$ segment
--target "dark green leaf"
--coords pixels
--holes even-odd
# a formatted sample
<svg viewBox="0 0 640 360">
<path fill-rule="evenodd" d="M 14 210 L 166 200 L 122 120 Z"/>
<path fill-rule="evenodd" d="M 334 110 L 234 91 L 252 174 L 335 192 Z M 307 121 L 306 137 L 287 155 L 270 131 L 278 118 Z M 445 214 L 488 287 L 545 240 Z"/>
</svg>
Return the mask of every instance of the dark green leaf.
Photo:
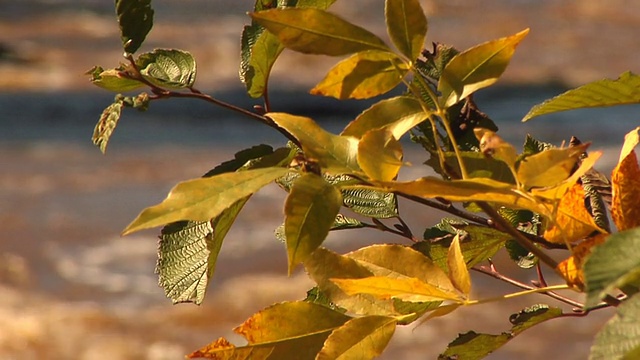
<svg viewBox="0 0 640 360">
<path fill-rule="evenodd" d="M 549 149 L 553 148 L 552 144 L 540 141 L 536 139 L 529 134 L 527 134 L 523 147 L 523 151 L 522 155 L 531 155 L 536 154 Z"/>
<path fill-rule="evenodd" d="M 538 259 L 535 255 L 531 253 L 516 241 L 511 239 L 506 242 L 505 246 L 510 257 L 520 268 L 527 269 L 531 268 L 537 264 Z"/>
<path fill-rule="evenodd" d="M 396 194 L 362 188 L 349 188 L 347 189 L 342 189 L 343 199 L 344 205 L 357 213 L 368 217 L 382 219 L 396 217 L 398 216 L 398 206 Z"/>
<path fill-rule="evenodd" d="M 588 257 L 583 267 L 587 296 L 586 306 L 591 307 L 596 305 L 608 294 L 618 288 L 637 282 L 640 277 L 640 227 L 610 235 L 606 242 L 601 245 L 595 247 L 590 257 Z"/>
<path fill-rule="evenodd" d="M 385 16 L 388 34 L 399 51 L 411 60 L 417 59 L 422 49 L 425 39 L 428 27 L 427 20 L 419 1 L 417 0 L 387 0 L 385 3 Z"/>
<path fill-rule="evenodd" d="M 192 55 L 188 52 L 175 49 L 157 49 L 151 52 L 141 54 L 136 61 L 136 63 L 145 79 L 158 86 L 170 88 L 188 88 L 192 87 L 196 79 L 196 62 Z"/>
<path fill-rule="evenodd" d="M 95 145 L 99 147 L 102 153 L 104 154 L 111 136 L 116 127 L 121 115 L 121 111 L 123 106 L 123 102 L 124 98 L 120 95 L 118 95 L 112 104 L 104 109 L 99 120 L 94 129 L 92 140 Z"/>
<path fill-rule="evenodd" d="M 124 50 L 128 53 L 135 53 L 142 44 L 153 25 L 153 19 L 154 11 L 151 6 L 151 0 L 115 0 L 115 8 L 121 34 L 121 38 Z"/>
<path fill-rule="evenodd" d="M 423 52 L 425 59 L 419 59 L 416 62 L 416 66 L 420 74 L 424 77 L 434 79 L 439 79 L 444 69 L 451 59 L 459 53 L 459 51 L 448 45 L 440 43 L 435 43 L 432 52 L 424 51 Z"/>
<path fill-rule="evenodd" d="M 637 359 L 640 349 L 640 338 L 638 335 L 640 332 L 640 295 L 635 295 L 627 300 L 616 309 L 616 314 L 605 325 L 596 336 L 591 351 L 589 358 L 591 360 L 628 359 Z"/>
<path fill-rule="evenodd" d="M 628 104 L 635 104 L 640 103 L 640 76 L 629 72 L 624 72 L 618 79 L 614 80 L 607 79 L 596 81 L 568 91 L 533 107 L 523 118 L 523 122 L 542 115 L 583 108 L 604 107 Z"/>
<path fill-rule="evenodd" d="M 380 38 L 368 31 L 350 23 L 328 12 L 318 9 L 305 9 L 290 8 L 286 9 L 273 9 L 249 14 L 255 21 L 276 35 L 282 44 L 289 48 L 298 52 L 339 56 L 367 50 L 391 51 Z"/>
<path fill-rule="evenodd" d="M 514 325 L 511 330 L 514 335 L 516 335 L 540 323 L 562 315 L 562 311 L 560 308 L 550 307 L 545 304 L 537 304 L 522 310 L 516 314 L 511 315 L 509 320 Z"/>
</svg>

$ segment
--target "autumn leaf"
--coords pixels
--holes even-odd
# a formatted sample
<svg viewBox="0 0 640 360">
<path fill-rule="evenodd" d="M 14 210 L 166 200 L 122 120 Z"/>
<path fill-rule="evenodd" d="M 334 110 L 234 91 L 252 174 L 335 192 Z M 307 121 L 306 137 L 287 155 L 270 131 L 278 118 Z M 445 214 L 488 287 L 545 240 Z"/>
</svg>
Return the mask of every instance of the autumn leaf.
<svg viewBox="0 0 640 360">
<path fill-rule="evenodd" d="M 640 141 L 640 126 L 625 136 L 625 142 L 622 149 L 619 162 L 613 171 L 612 176 L 612 197 L 611 216 L 619 231 L 623 231 L 629 229 L 640 226 L 640 185 L 640 169 L 634 149 Z"/>
<path fill-rule="evenodd" d="M 459 235 L 456 235 L 453 240 L 449 248 L 447 260 L 447 264 L 449 269 L 449 276 L 453 285 L 458 290 L 467 297 L 469 296 L 471 289 L 471 282 L 470 275 L 465 262 L 461 249 Z"/>
<path fill-rule="evenodd" d="M 588 236 L 595 231 L 600 230 L 588 211 L 585 206 L 585 192 L 581 185 L 576 183 L 569 190 L 561 199 L 558 205 L 556 217 L 549 227 L 544 233 L 543 237 L 548 241 L 555 243 L 572 243 Z"/>
<path fill-rule="evenodd" d="M 584 290 L 584 274 L 582 268 L 587 256 L 590 255 L 593 247 L 604 242 L 609 235 L 610 234 L 599 234 L 583 241 L 572 249 L 572 256 L 571 256 L 563 261 L 557 266 L 557 270 L 566 280 L 568 285 L 573 287 L 581 291 Z"/>
<path fill-rule="evenodd" d="M 415 278 L 391 278 L 383 276 L 374 276 L 360 279 L 331 279 L 339 288 L 349 295 L 364 294 L 370 294 L 383 299 L 397 298 L 405 301 L 418 302 L 425 302 L 443 300 L 449 300 L 461 302 L 462 300 L 453 287 L 450 289 L 443 289 Z"/>
</svg>

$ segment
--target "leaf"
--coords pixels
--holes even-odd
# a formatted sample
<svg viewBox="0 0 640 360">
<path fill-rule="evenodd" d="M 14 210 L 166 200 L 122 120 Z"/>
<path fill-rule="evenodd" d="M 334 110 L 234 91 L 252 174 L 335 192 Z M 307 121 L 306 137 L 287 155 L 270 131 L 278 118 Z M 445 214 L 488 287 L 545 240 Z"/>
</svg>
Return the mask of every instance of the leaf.
<svg viewBox="0 0 640 360">
<path fill-rule="evenodd" d="M 479 142 L 479 146 L 482 153 L 487 156 L 492 157 L 505 163 L 510 168 L 514 169 L 517 158 L 517 153 L 514 147 L 503 139 L 493 131 L 482 128 L 475 128 L 474 131 L 476 137 Z"/>
<path fill-rule="evenodd" d="M 363 188 L 345 188 L 341 190 L 343 197 L 344 206 L 361 215 L 368 217 L 380 219 L 386 219 L 398 216 L 398 204 L 397 197 L 392 193 Z"/>
<path fill-rule="evenodd" d="M 523 122 L 542 115 L 577 109 L 599 107 L 604 107 L 628 104 L 636 104 L 640 102 L 640 76 L 629 72 L 625 72 L 616 80 L 605 79 L 593 82 L 568 91 L 533 107 L 522 119 Z"/>
<path fill-rule="evenodd" d="M 390 50 L 382 40 L 372 33 L 362 28 L 352 24 L 328 12 L 318 9 L 305 9 L 289 8 L 287 9 L 273 9 L 249 14 L 255 22 L 263 26 L 276 35 L 281 43 L 288 48 L 303 53 L 320 54 L 334 56 L 339 56 L 367 50 L 377 50 L 390 52 Z"/>
<path fill-rule="evenodd" d="M 376 129 L 386 128 L 392 131 L 394 137 L 399 140 L 403 135 L 418 124 L 425 120 L 427 116 L 419 102 L 415 98 L 407 96 L 399 96 L 383 100 L 376 103 L 357 116 L 355 120 L 348 124 L 341 134 L 344 136 L 351 136 L 359 138 L 365 135 L 368 131 Z"/>
<path fill-rule="evenodd" d="M 269 113 L 265 115 L 270 118 L 278 125 L 294 136 L 299 141 L 306 156 L 311 159 L 317 161 L 324 171 L 331 173 L 352 173 L 360 171 L 357 161 L 357 156 L 358 140 L 353 137 L 334 135 L 324 130 L 310 118 L 292 115 L 285 113 Z"/>
<path fill-rule="evenodd" d="M 545 188 L 534 188 L 529 192 L 536 197 L 553 201 L 561 199 L 593 166 L 602 155 L 602 151 L 598 151 L 594 152 L 591 152 L 586 158 L 582 159 L 580 166 L 572 174 L 572 175 L 562 182 L 554 186 Z"/>
<path fill-rule="evenodd" d="M 125 70 L 122 67 L 105 70 L 101 67 L 95 66 L 84 74 L 90 75 L 92 84 L 93 84 L 104 89 L 116 92 L 126 92 L 145 86 L 144 84 L 138 81 L 121 76 L 121 72 Z"/>
<path fill-rule="evenodd" d="M 515 184 L 514 176 L 507 164 L 503 161 L 488 157 L 480 152 L 474 151 L 460 151 L 459 153 L 466 167 L 469 178 L 487 178 L 504 183 Z M 447 172 L 443 171 L 438 158 L 432 156 L 425 164 L 433 168 L 438 173 L 445 177 L 455 169 L 459 169 L 459 163 L 455 152 L 444 152 L 445 165 Z"/>
<path fill-rule="evenodd" d="M 506 206 L 531 210 L 535 212 L 547 212 L 545 208 L 541 208 L 536 202 L 516 192 L 512 185 L 484 178 L 461 180 L 446 181 L 433 177 L 424 177 L 417 180 L 406 182 L 378 182 L 376 185 L 387 191 L 396 191 L 404 194 L 427 198 L 441 197 L 450 201 L 484 201 L 498 203 Z"/>
<path fill-rule="evenodd" d="M 554 243 L 562 243 L 569 244 L 586 237 L 595 231 L 601 230 L 595 223 L 591 215 L 587 210 L 585 206 L 585 194 L 581 184 L 576 184 L 560 199 L 557 210 L 557 214 L 542 236 L 548 241 Z"/>
<path fill-rule="evenodd" d="M 212 177 L 184 181 L 175 186 L 164 201 L 157 205 L 147 208 L 140 213 L 136 219 L 125 228 L 123 235 L 144 229 L 158 226 L 181 220 L 206 221 L 215 217 L 237 201 L 254 193 L 269 183 L 288 172 L 288 169 L 277 167 L 249 170 L 241 172 L 220 174 Z"/>
<path fill-rule="evenodd" d="M 518 181 L 527 188 L 538 187 L 548 187 L 557 185 L 568 178 L 571 174 L 581 154 L 585 151 L 589 144 L 585 144 L 575 147 L 570 147 L 562 149 L 549 149 L 526 157 L 519 162 L 517 173 Z"/>
<path fill-rule="evenodd" d="M 511 239 L 505 243 L 505 247 L 508 253 L 510 258 L 515 262 L 517 266 L 523 269 L 529 269 L 535 266 L 538 262 L 538 258 L 534 254 L 530 252 L 516 241 Z"/>
<path fill-rule="evenodd" d="M 472 331 L 459 335 L 454 341 L 449 344 L 447 350 L 437 358 L 441 360 L 448 360 L 452 359 L 461 360 L 473 360 L 482 359 L 502 346 L 524 331 L 538 324 L 562 315 L 562 310 L 558 308 L 553 308 L 543 304 L 539 304 L 525 309 L 518 313 L 511 315 L 510 320 L 513 326 L 510 331 L 495 335 L 491 334 L 483 334 Z"/>
<path fill-rule="evenodd" d="M 151 0 L 115 0 L 115 8 L 121 34 L 121 38 L 124 50 L 128 53 L 135 53 L 142 44 L 153 25 L 153 19 L 154 11 L 151 6 Z"/>
<path fill-rule="evenodd" d="M 313 251 L 319 247 L 326 237 L 335 220 L 342 203 L 340 191 L 317 175 L 308 173 L 303 175 L 295 182 L 285 203 L 285 228 L 288 262 L 288 271 L 290 275 L 296 265 L 306 260 Z"/>
<path fill-rule="evenodd" d="M 630 229 L 640 226 L 640 206 L 638 206 L 640 199 L 640 167 L 634 149 L 640 141 L 640 126 L 630 132 L 625 136 L 625 140 L 618 164 L 613 171 L 612 176 L 612 197 L 611 216 L 619 231 Z"/>
<path fill-rule="evenodd" d="M 123 97 L 120 95 L 116 97 L 113 103 L 104 109 L 99 120 L 94 129 L 94 132 L 92 138 L 94 145 L 98 146 L 103 154 L 106 153 L 106 149 L 111 136 L 117 125 L 120 118 L 123 105 Z"/>
<path fill-rule="evenodd" d="M 418 302 L 441 301 L 443 300 L 462 301 L 461 297 L 456 292 L 447 292 L 437 287 L 414 278 L 391 278 L 383 276 L 375 276 L 358 279 L 341 279 L 337 278 L 331 279 L 338 287 L 348 295 L 365 294 L 370 294 L 383 299 L 387 299 L 396 298 L 405 301 Z"/>
<path fill-rule="evenodd" d="M 640 278 L 640 228 L 635 228 L 629 230 L 623 231 L 610 235 L 605 243 L 593 248 L 591 256 L 588 257 L 583 267 L 587 296 L 586 307 L 592 307 L 598 304 L 600 300 L 617 288 L 623 287 L 628 284 L 632 283 Z"/>
<path fill-rule="evenodd" d="M 460 53 L 451 59 L 445 67 L 438 83 L 438 90 L 441 94 L 440 103 L 442 107 L 449 107 L 480 89 L 491 85 L 496 82 L 507 66 L 517 46 L 528 33 L 529 28 L 514 35 L 484 43 Z"/>
<path fill-rule="evenodd" d="M 396 318 L 383 316 L 368 316 L 351 319 L 339 328 L 333 331 L 326 341 L 322 349 L 317 355 L 316 360 L 350 359 L 373 359 L 381 354 L 394 334 L 397 322 Z"/>
<path fill-rule="evenodd" d="M 576 246 L 572 248 L 572 256 L 559 263 L 556 269 L 566 281 L 568 285 L 580 291 L 584 291 L 584 280 L 583 265 L 586 259 L 591 253 L 592 248 L 603 243 L 610 234 L 598 234 L 585 240 Z"/>
<path fill-rule="evenodd" d="M 361 169 L 372 179 L 383 181 L 390 181 L 396 178 L 402 165 L 403 152 L 400 142 L 394 138 L 393 134 L 389 130 L 381 129 L 368 131 L 359 141 L 357 159 Z"/>
<path fill-rule="evenodd" d="M 332 303 L 341 308 L 345 309 L 349 312 L 358 315 L 397 315 L 392 301 L 379 299 L 369 295 L 362 294 L 353 296 L 349 296 L 332 282 L 329 280 L 338 276 L 344 279 L 366 278 L 374 274 L 354 259 L 337 254 L 321 247 L 314 251 L 311 255 L 304 263 L 306 271 L 321 291 L 329 297 Z"/>
<path fill-rule="evenodd" d="M 196 62 L 192 55 L 188 52 L 175 49 L 155 49 L 154 51 L 142 54 L 136 59 L 136 64 L 139 68 L 141 73 L 146 80 L 160 87 L 172 88 L 176 89 L 185 88 L 190 88 L 194 85 L 196 78 Z"/>
<path fill-rule="evenodd" d="M 341 326 L 351 318 L 339 312 L 330 309 L 324 306 L 301 301 L 295 302 L 286 302 L 273 305 L 255 314 L 233 331 L 247 338 L 248 346 L 235 347 L 223 338 L 188 356 L 192 358 L 201 356 L 218 359 L 252 359 L 313 360 L 327 338 L 333 331 Z"/>
<path fill-rule="evenodd" d="M 411 60 L 417 59 L 422 49 L 428 28 L 427 19 L 421 6 L 419 0 L 387 0 L 385 3 L 385 16 L 388 34 L 396 47 L 406 56 Z"/>
<path fill-rule="evenodd" d="M 309 93 L 316 95 L 328 96 L 340 99 L 366 99 L 383 94 L 391 90 L 401 83 L 408 70 L 407 66 L 394 54 L 387 52 L 375 50 L 359 52 L 346 59 L 341 61 L 330 70 L 321 82 L 316 85 Z"/>
<path fill-rule="evenodd" d="M 447 260 L 447 263 L 449 271 L 449 277 L 455 288 L 468 298 L 471 290 L 471 282 L 470 275 L 461 250 L 459 235 L 456 235 L 453 240 L 449 248 Z"/>
<path fill-rule="evenodd" d="M 616 309 L 616 313 L 604 326 L 595 337 L 594 343 L 591 348 L 589 359 L 594 360 L 623 359 L 632 359 L 637 358 L 638 351 L 640 350 L 640 337 L 637 336 L 640 331 L 640 295 L 635 295 L 625 301 Z"/>
</svg>

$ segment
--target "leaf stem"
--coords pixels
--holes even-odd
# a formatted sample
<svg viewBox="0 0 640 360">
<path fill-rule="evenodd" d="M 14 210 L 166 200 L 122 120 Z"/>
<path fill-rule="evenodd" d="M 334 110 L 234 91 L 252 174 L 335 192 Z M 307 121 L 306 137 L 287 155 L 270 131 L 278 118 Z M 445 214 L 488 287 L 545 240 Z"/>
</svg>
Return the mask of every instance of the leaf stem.
<svg viewBox="0 0 640 360">
<path fill-rule="evenodd" d="M 475 305 L 499 301 L 536 293 L 547 293 L 554 290 L 563 290 L 570 289 L 568 285 L 564 284 L 556 285 L 538 288 L 534 288 L 518 292 L 508 294 L 496 297 L 489 298 L 469 301 L 465 302 L 465 305 Z"/>
</svg>

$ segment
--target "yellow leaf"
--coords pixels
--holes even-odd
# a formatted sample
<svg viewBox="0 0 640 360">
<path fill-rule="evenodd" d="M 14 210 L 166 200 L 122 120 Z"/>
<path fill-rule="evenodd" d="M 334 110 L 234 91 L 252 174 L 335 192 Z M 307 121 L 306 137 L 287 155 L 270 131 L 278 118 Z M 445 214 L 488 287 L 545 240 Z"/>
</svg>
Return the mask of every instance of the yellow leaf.
<svg viewBox="0 0 640 360">
<path fill-rule="evenodd" d="M 566 180 L 572 173 L 573 169 L 581 154 L 585 152 L 589 143 L 562 149 L 549 149 L 527 157 L 522 160 L 518 166 L 517 173 L 518 181 L 527 188 L 538 187 L 545 187 L 554 186 Z"/>
<path fill-rule="evenodd" d="M 609 234 L 599 234 L 583 241 L 572 249 L 572 253 L 573 255 L 563 261 L 557 266 L 557 270 L 565 279 L 568 285 L 573 287 L 581 291 L 584 290 L 584 276 L 582 268 L 586 258 L 591 252 L 593 247 L 602 243 L 605 241 Z"/>
<path fill-rule="evenodd" d="M 638 160 L 634 149 L 640 141 L 640 126 L 625 136 L 625 142 L 622 149 L 619 162 L 613 171 L 612 176 L 612 202 L 611 211 L 612 219 L 616 225 L 619 231 L 622 231 L 640 226 L 640 168 L 638 164 Z"/>
<path fill-rule="evenodd" d="M 483 154 L 504 162 L 512 169 L 514 168 L 517 157 L 516 149 L 510 144 L 502 139 L 501 137 L 494 132 L 490 130 L 482 128 L 475 128 L 474 133 L 479 142 L 480 148 Z"/>
<path fill-rule="evenodd" d="M 309 92 L 314 95 L 330 96 L 339 99 L 367 99 L 390 91 L 400 83 L 408 70 L 406 66 L 395 54 L 379 51 L 366 51 L 357 53 L 335 65 L 327 74 L 324 79 Z"/>
<path fill-rule="evenodd" d="M 449 270 L 449 276 L 453 285 L 463 294 L 467 297 L 469 296 L 471 289 L 471 281 L 469 272 L 465 261 L 463 257 L 460 245 L 459 234 L 457 234 L 454 238 L 448 250 L 447 263 Z"/>
<path fill-rule="evenodd" d="M 391 131 L 382 129 L 368 131 L 360 140 L 358 147 L 358 152 L 357 159 L 361 169 L 372 179 L 383 181 L 391 181 L 396 177 L 402 165 L 402 158 L 403 156 L 402 147 L 399 141 L 395 139 Z"/>
<path fill-rule="evenodd" d="M 383 276 L 375 276 L 359 279 L 330 279 L 346 293 L 350 295 L 361 294 L 370 294 L 383 299 L 397 298 L 404 301 L 417 302 L 423 302 L 445 300 L 450 300 L 460 302 L 463 300 L 460 295 L 451 290 L 440 288 L 434 285 L 426 283 L 416 278 L 391 278 Z"/>
<path fill-rule="evenodd" d="M 531 190 L 533 196 L 549 200 L 556 200 L 561 199 L 568 190 L 573 187 L 580 178 L 590 169 L 594 166 L 597 161 L 602 155 L 602 151 L 593 151 L 582 162 L 578 168 L 569 178 L 557 185 L 551 187 L 541 188 L 535 188 Z"/>
<path fill-rule="evenodd" d="M 384 350 L 395 331 L 397 322 L 396 318 L 384 316 L 366 316 L 352 319 L 339 328 L 333 331 L 326 341 L 322 349 L 317 355 L 316 360 L 353 359 L 372 359 L 380 355 Z"/>
<path fill-rule="evenodd" d="M 569 190 L 559 201 L 555 222 L 550 225 L 543 235 L 546 240 L 555 243 L 572 243 L 588 236 L 594 231 L 600 230 L 587 210 L 585 206 L 585 192 L 581 185 L 576 183 Z"/>
</svg>

